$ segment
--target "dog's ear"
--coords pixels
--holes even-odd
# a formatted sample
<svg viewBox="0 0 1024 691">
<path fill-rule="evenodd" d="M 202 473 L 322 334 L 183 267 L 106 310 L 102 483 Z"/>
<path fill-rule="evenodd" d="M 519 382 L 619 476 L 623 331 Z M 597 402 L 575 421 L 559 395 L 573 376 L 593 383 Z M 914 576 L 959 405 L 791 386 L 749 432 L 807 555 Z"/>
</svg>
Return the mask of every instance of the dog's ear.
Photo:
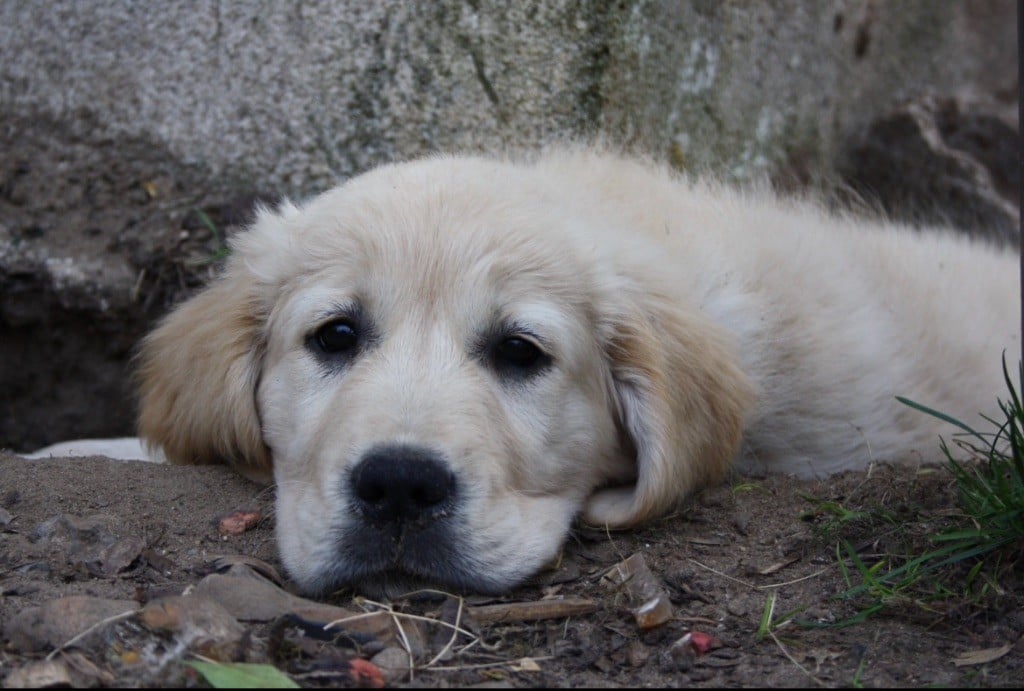
<svg viewBox="0 0 1024 691">
<path fill-rule="evenodd" d="M 141 344 L 135 371 L 140 394 L 138 428 L 147 445 L 161 447 L 170 462 L 184 464 L 228 463 L 248 477 L 260 481 L 270 480 L 271 458 L 262 438 L 255 397 L 261 364 L 265 310 L 257 294 L 258 282 L 242 259 L 234 255 L 222 277 L 173 311 Z"/>
<path fill-rule="evenodd" d="M 664 513 L 681 497 L 702 484 L 720 479 L 730 466 L 740 447 L 744 417 L 754 400 L 754 387 L 739 365 L 732 345 L 723 330 L 697 311 L 656 295 L 645 295 L 606 313 L 600 330 L 609 365 L 614 402 L 620 425 L 636 454 L 635 485 L 600 489 L 587 502 L 582 518 L 590 524 L 627 528 Z"/>
</svg>

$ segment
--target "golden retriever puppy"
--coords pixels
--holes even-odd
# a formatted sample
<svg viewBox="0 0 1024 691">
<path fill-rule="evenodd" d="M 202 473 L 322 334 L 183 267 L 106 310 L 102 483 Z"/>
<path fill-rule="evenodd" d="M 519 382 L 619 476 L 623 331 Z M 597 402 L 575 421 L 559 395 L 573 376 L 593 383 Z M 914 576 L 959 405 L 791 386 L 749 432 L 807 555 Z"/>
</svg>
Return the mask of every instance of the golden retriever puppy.
<svg viewBox="0 0 1024 691">
<path fill-rule="evenodd" d="M 140 353 L 141 435 L 175 463 L 228 462 L 249 476 L 273 476 L 277 489 L 277 532 L 284 565 L 304 591 L 317 594 L 345 585 L 382 594 L 428 585 L 465 591 L 502 592 L 522 581 L 555 557 L 574 519 L 621 529 L 659 516 L 695 487 L 719 480 L 732 465 L 809 476 L 864 466 L 873 459 L 935 458 L 944 425 L 895 401 L 900 394 L 967 420 L 992 412 L 1003 389 L 1001 354 L 1020 352 L 1018 271 L 1015 256 L 955 236 L 854 221 L 801 204 L 684 180 L 643 162 L 573 148 L 522 161 L 447 156 L 381 167 L 303 204 L 265 212 L 236 239 L 224 276 L 174 311 L 144 342 Z"/>
</svg>

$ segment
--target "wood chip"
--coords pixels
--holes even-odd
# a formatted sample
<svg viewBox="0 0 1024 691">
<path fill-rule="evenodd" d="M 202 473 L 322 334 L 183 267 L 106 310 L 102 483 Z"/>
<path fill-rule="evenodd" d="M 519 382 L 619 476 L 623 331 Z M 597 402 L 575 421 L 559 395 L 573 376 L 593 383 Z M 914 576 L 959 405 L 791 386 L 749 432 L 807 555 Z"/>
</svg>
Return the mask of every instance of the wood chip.
<svg viewBox="0 0 1024 691">
<path fill-rule="evenodd" d="M 468 607 L 468 612 L 477 623 L 517 622 L 561 618 L 586 614 L 597 611 L 598 605 L 592 600 L 581 598 L 566 598 L 559 600 L 544 600 L 528 602 L 518 602 Z"/>
<path fill-rule="evenodd" d="M 624 589 L 635 606 L 633 612 L 638 626 L 644 630 L 652 629 L 665 623 L 673 618 L 674 610 L 667 592 L 661 579 L 654 575 L 647 565 L 642 553 L 637 552 L 611 568 L 601 580 L 606 586 Z"/>
</svg>

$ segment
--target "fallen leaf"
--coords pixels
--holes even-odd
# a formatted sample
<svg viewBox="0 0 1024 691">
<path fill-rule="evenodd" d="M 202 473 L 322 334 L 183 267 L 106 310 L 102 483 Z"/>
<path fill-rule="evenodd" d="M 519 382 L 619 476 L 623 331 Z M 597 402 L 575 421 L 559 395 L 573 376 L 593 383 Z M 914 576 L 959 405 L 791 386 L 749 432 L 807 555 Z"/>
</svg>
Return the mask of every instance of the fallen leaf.
<svg viewBox="0 0 1024 691">
<path fill-rule="evenodd" d="M 188 661 L 184 663 L 199 672 L 210 685 L 215 688 L 301 688 L 292 679 L 270 664 L 238 663 L 211 663 L 199 661 Z"/>
<path fill-rule="evenodd" d="M 539 664 L 533 658 L 525 657 L 518 660 L 510 667 L 511 671 L 522 672 L 540 672 L 541 670 Z"/>
<path fill-rule="evenodd" d="M 303 609 L 320 609 L 317 603 L 292 594 L 278 587 L 268 580 L 260 576 L 247 567 L 235 564 L 227 574 L 213 573 L 204 578 L 194 587 L 193 594 L 204 596 L 219 603 L 236 618 L 242 621 L 269 621 L 287 613 Z M 336 618 L 350 614 L 349 610 L 327 606 L 323 606 L 332 614 L 324 615 Z"/>
<path fill-rule="evenodd" d="M 959 667 L 963 666 L 985 664 L 996 660 L 1004 656 L 1013 648 L 1013 644 L 1008 644 L 995 648 L 989 648 L 966 652 L 958 656 L 952 660 L 955 666 Z"/>
<path fill-rule="evenodd" d="M 247 555 L 222 555 L 215 558 L 209 565 L 214 572 L 221 573 L 226 573 L 234 566 L 239 564 L 249 567 L 257 574 L 264 577 L 280 586 L 284 581 L 277 569 L 266 561 Z"/>
<path fill-rule="evenodd" d="M 799 561 L 799 557 L 795 557 L 787 560 L 775 563 L 763 568 L 759 569 L 758 572 L 761 575 L 769 575 L 776 572 L 789 565 Z"/>
</svg>

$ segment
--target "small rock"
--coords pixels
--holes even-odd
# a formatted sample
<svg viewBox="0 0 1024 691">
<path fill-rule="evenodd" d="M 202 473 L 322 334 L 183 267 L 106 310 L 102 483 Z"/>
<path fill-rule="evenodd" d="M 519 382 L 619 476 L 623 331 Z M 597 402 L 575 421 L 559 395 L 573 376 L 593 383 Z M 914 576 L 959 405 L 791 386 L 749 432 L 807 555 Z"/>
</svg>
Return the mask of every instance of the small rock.
<svg viewBox="0 0 1024 691">
<path fill-rule="evenodd" d="M 110 518 L 103 516 L 91 516 L 82 518 L 68 514 L 61 514 L 52 517 L 35 526 L 27 536 L 30 542 L 37 542 L 44 545 L 56 540 L 66 543 L 73 547 L 77 547 L 82 544 L 97 544 L 105 546 L 117 541 L 110 527 Z"/>
<path fill-rule="evenodd" d="M 98 556 L 98 570 L 101 576 L 110 577 L 127 570 L 134 563 L 138 560 L 145 547 L 145 542 L 140 538 L 134 536 L 122 539 L 102 549 Z"/>
<path fill-rule="evenodd" d="M 237 659 L 243 651 L 247 631 L 226 609 L 210 599 L 194 595 L 161 598 L 148 603 L 139 613 L 139 619 L 148 629 L 168 632 L 189 649 L 208 658 L 220 661 L 229 661 Z"/>
<path fill-rule="evenodd" d="M 650 656 L 650 649 L 646 646 L 638 641 L 634 641 L 629 646 L 627 652 L 627 660 L 631 667 L 638 668 L 645 665 Z"/>
<path fill-rule="evenodd" d="M 30 688 L 69 687 L 74 686 L 66 663 L 61 658 L 51 660 L 46 659 L 29 663 L 15 669 L 5 677 L 3 684 L 5 688 Z"/>
<path fill-rule="evenodd" d="M 985 100 L 965 95 L 947 96 L 927 95 L 899 105 L 873 122 L 862 140 L 851 147 L 844 175 L 854 188 L 881 202 L 889 214 L 914 222 L 924 220 L 945 225 L 952 223 L 963 230 L 995 240 L 1016 243 L 1019 231 L 1017 190 L 1019 184 L 1018 155 L 1019 141 L 1015 108 L 1009 111 Z"/>
<path fill-rule="evenodd" d="M 220 518 L 218 524 L 218 531 L 221 535 L 234 536 L 240 535 L 256 526 L 262 518 L 261 512 L 257 511 L 244 510 L 238 509 Z"/>
<path fill-rule="evenodd" d="M 137 609 L 139 604 L 130 600 L 115 600 L 82 596 L 70 596 L 47 602 L 37 607 L 26 608 L 12 617 L 3 627 L 4 635 L 15 649 L 21 651 L 36 651 L 51 647 L 61 646 L 100 622 Z"/>
<path fill-rule="evenodd" d="M 408 681 L 410 669 L 410 657 L 406 651 L 397 647 L 389 647 L 382 650 L 371 658 L 371 662 L 379 668 L 386 684 L 393 684 Z"/>
</svg>

